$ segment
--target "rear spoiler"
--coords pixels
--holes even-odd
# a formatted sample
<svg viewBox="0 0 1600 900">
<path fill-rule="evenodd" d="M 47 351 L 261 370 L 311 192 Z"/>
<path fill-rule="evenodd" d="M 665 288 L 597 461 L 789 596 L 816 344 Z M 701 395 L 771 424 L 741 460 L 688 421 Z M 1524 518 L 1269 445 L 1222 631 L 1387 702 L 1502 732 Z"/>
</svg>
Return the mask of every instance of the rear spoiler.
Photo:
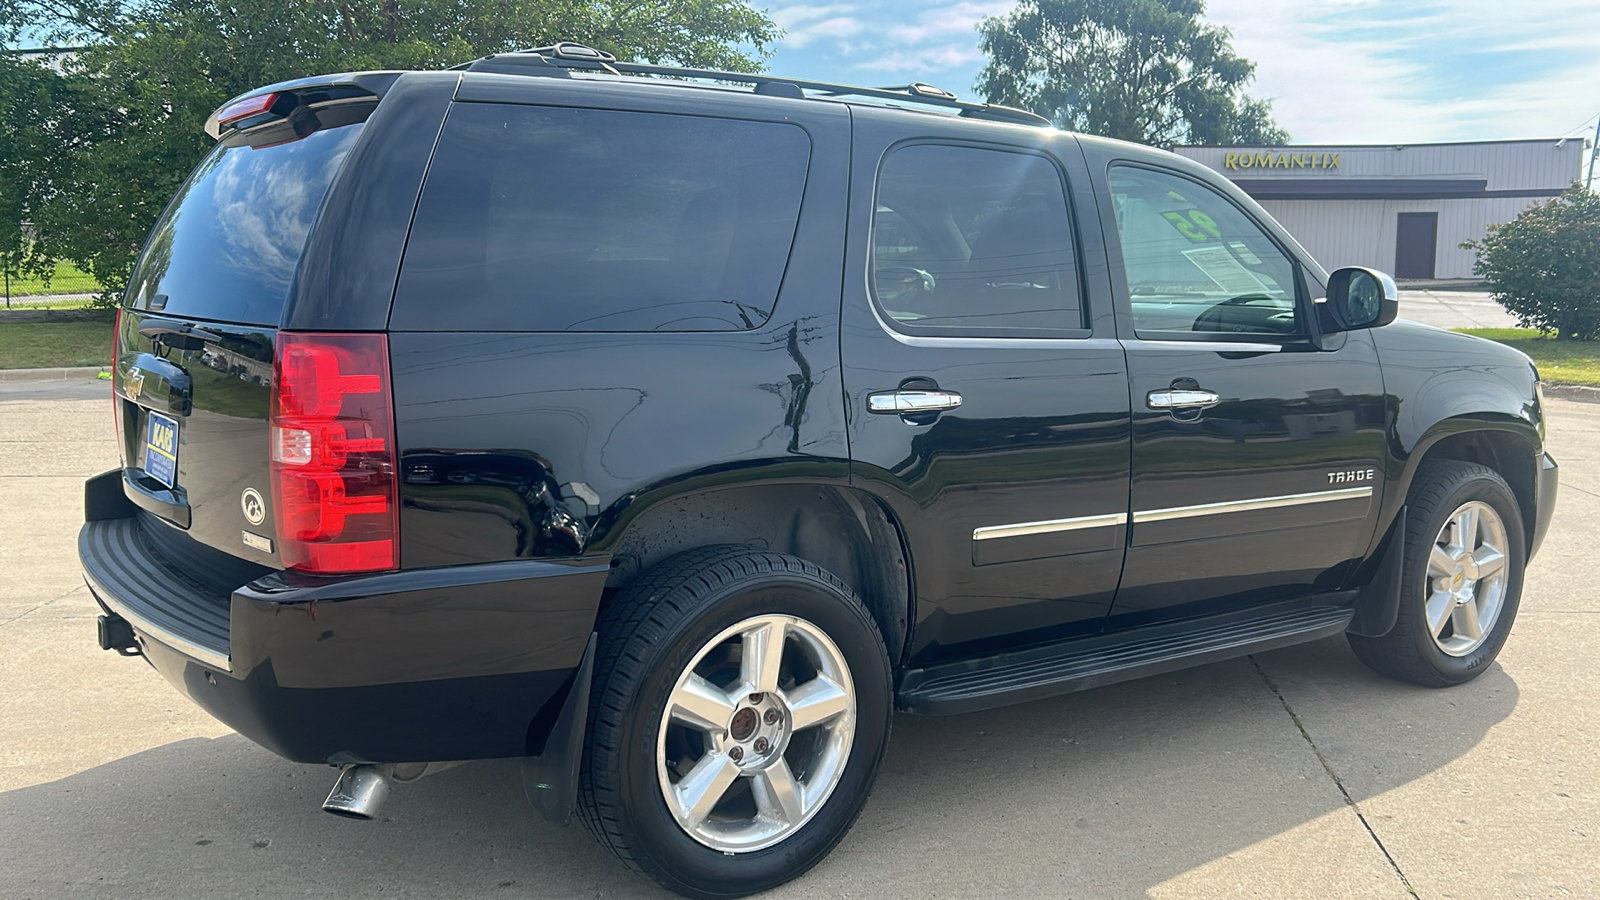
<svg viewBox="0 0 1600 900">
<path fill-rule="evenodd" d="M 249 91 L 230 99 L 209 116 L 205 124 L 205 133 L 218 140 L 225 132 L 246 130 L 288 118 L 298 109 L 322 109 L 350 104 L 377 102 L 404 72 L 398 71 L 369 71 L 318 76 L 281 82 Z"/>
</svg>

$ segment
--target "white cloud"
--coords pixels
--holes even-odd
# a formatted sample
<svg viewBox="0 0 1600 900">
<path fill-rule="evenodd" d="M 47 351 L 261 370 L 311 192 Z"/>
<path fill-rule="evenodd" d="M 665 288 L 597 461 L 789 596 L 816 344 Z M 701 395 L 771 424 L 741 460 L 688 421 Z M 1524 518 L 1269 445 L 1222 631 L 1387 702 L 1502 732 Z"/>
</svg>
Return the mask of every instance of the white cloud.
<svg viewBox="0 0 1600 900">
<path fill-rule="evenodd" d="M 786 31 L 780 46 L 799 49 L 820 38 L 844 38 L 861 31 L 862 25 L 858 18 L 848 14 L 856 11 L 856 7 L 848 5 L 801 5 L 781 8 L 770 12 L 773 21 Z"/>
<path fill-rule="evenodd" d="M 887 0 L 859 0 L 854 4 L 792 5 L 772 10 L 769 14 L 786 33 L 773 64 L 774 71 L 788 69 L 788 59 L 832 69 L 826 75 L 806 73 L 824 80 L 842 78 L 840 67 L 886 80 L 933 80 L 960 90 L 969 85 L 983 57 L 978 48 L 977 24 L 984 16 L 1002 14 L 1013 8 L 1016 0 L 966 0 L 921 8 Z"/>
<path fill-rule="evenodd" d="M 806 22 L 833 17 L 854 12 L 857 8 L 852 5 L 796 5 L 770 10 L 768 14 L 779 27 L 787 29 Z"/>
<path fill-rule="evenodd" d="M 932 38 L 956 34 L 967 35 L 976 44 L 975 30 L 977 23 L 987 16 L 1000 15 L 1012 9 L 1015 4 L 1012 0 L 992 0 L 988 2 L 968 2 L 964 1 L 953 5 L 936 8 L 919 14 L 916 24 L 901 24 L 891 27 L 888 33 L 891 38 L 905 43 L 916 44 Z"/>
<path fill-rule="evenodd" d="M 818 38 L 843 38 L 854 34 L 861 30 L 861 24 L 858 20 L 848 17 L 835 17 L 811 24 L 794 28 L 788 30 L 782 42 L 784 46 L 800 49 Z"/>
<path fill-rule="evenodd" d="M 945 45 L 902 51 L 897 50 L 878 54 L 857 64 L 855 68 L 871 71 L 914 71 L 945 70 L 972 64 L 983 58 L 983 54 L 974 46 L 958 45 Z"/>
<path fill-rule="evenodd" d="M 1496 0 L 1463 0 L 1444 7 L 1308 0 L 1295 4 L 1265 5 L 1249 0 L 1211 0 L 1206 18 L 1233 30 L 1235 51 L 1257 63 L 1257 80 L 1250 93 L 1275 99 L 1274 116 L 1298 142 L 1405 142 L 1562 136 L 1559 130 L 1595 111 L 1600 102 L 1584 86 L 1600 83 L 1600 5 L 1590 0 L 1544 0 L 1514 4 Z"/>
<path fill-rule="evenodd" d="M 1298 142 L 1419 142 L 1575 135 L 1586 118 L 1591 134 L 1600 103 L 1600 0 L 1307 0 L 1270 4 L 1255 0 L 1207 0 L 1207 20 L 1233 30 L 1235 51 L 1257 63 L 1257 81 L 1247 89 L 1252 95 L 1275 99 L 1274 115 Z M 823 80 L 875 79 L 889 81 L 923 80 L 968 95 L 983 61 L 974 25 L 985 15 L 1005 14 L 1015 4 L 1009 0 L 940 0 L 916 5 L 896 0 L 840 0 L 831 3 L 793 4 L 770 13 L 788 32 L 771 64 L 774 71 Z"/>
</svg>

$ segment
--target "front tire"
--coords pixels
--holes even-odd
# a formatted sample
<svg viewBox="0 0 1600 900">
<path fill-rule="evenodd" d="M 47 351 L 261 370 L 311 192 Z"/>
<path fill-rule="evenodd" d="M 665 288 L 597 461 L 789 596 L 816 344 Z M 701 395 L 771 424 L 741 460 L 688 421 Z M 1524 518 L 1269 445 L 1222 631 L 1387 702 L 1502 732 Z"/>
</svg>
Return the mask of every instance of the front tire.
<svg viewBox="0 0 1600 900">
<path fill-rule="evenodd" d="M 587 828 L 630 866 L 675 892 L 692 897 L 736 897 L 767 889 L 799 876 L 825 857 L 851 827 L 864 805 L 887 743 L 892 710 L 890 666 L 878 628 L 861 600 L 836 577 L 797 557 L 740 548 L 714 548 L 682 554 L 654 568 L 615 599 L 602 615 L 578 810 Z"/>
<path fill-rule="evenodd" d="M 1503 478 L 1492 469 L 1464 461 L 1444 460 L 1423 464 L 1409 493 L 1399 614 L 1393 630 L 1380 637 L 1347 636 L 1353 651 L 1363 662 L 1383 675 L 1431 687 L 1444 687 L 1469 681 L 1483 672 L 1503 648 L 1519 606 L 1526 555 L 1525 531 L 1515 496 Z"/>
</svg>

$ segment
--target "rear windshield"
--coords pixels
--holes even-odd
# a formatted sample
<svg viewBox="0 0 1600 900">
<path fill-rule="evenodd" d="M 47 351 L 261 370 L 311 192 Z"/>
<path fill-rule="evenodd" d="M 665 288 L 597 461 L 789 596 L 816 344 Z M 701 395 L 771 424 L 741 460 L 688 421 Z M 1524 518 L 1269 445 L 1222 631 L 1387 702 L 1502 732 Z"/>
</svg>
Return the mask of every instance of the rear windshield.
<svg viewBox="0 0 1600 900">
<path fill-rule="evenodd" d="M 363 126 L 359 122 L 316 131 L 301 139 L 264 147 L 251 147 L 239 136 L 220 142 L 191 175 L 155 227 L 131 281 L 127 304 L 134 308 L 184 317 L 269 326 L 277 326 L 311 225 L 326 196 L 333 177 Z"/>
<path fill-rule="evenodd" d="M 749 329 L 761 325 L 771 314 L 793 241 L 810 155 L 810 137 L 796 125 L 679 115 L 461 102 L 452 109 L 428 174 L 409 239 L 389 326 L 395 330 L 515 331 L 712 331 Z"/>
</svg>

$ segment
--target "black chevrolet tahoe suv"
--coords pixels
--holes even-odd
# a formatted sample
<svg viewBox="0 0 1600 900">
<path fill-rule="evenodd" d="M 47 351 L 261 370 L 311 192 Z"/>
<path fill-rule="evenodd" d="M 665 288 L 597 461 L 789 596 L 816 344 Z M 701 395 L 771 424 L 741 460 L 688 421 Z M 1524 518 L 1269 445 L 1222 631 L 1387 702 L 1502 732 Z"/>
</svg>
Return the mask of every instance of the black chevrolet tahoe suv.
<svg viewBox="0 0 1600 900">
<path fill-rule="evenodd" d="M 1556 496 L 1537 373 L 1525 355 L 1486 341 L 1396 319 L 1395 283 L 1365 268 L 1326 272 L 1246 194 L 1201 165 L 1142 146 L 1062 132 L 1026 112 L 966 102 L 924 84 L 874 89 L 621 63 L 586 47 L 565 45 L 490 57 L 448 71 L 339 74 L 266 86 L 227 104 L 207 124 L 217 142 L 153 229 L 118 315 L 113 400 L 123 466 L 89 481 L 79 556 L 99 606 L 101 646 L 139 656 L 228 726 L 289 760 L 343 767 L 326 808 L 369 818 L 390 787 L 459 761 L 520 756 L 531 802 L 558 822 L 573 813 L 628 865 L 684 895 L 727 898 L 774 886 L 813 867 L 845 835 L 870 792 L 895 712 L 941 716 L 995 707 L 1337 635 L 1378 672 L 1436 688 L 1471 680 L 1503 646 Z"/>
</svg>

